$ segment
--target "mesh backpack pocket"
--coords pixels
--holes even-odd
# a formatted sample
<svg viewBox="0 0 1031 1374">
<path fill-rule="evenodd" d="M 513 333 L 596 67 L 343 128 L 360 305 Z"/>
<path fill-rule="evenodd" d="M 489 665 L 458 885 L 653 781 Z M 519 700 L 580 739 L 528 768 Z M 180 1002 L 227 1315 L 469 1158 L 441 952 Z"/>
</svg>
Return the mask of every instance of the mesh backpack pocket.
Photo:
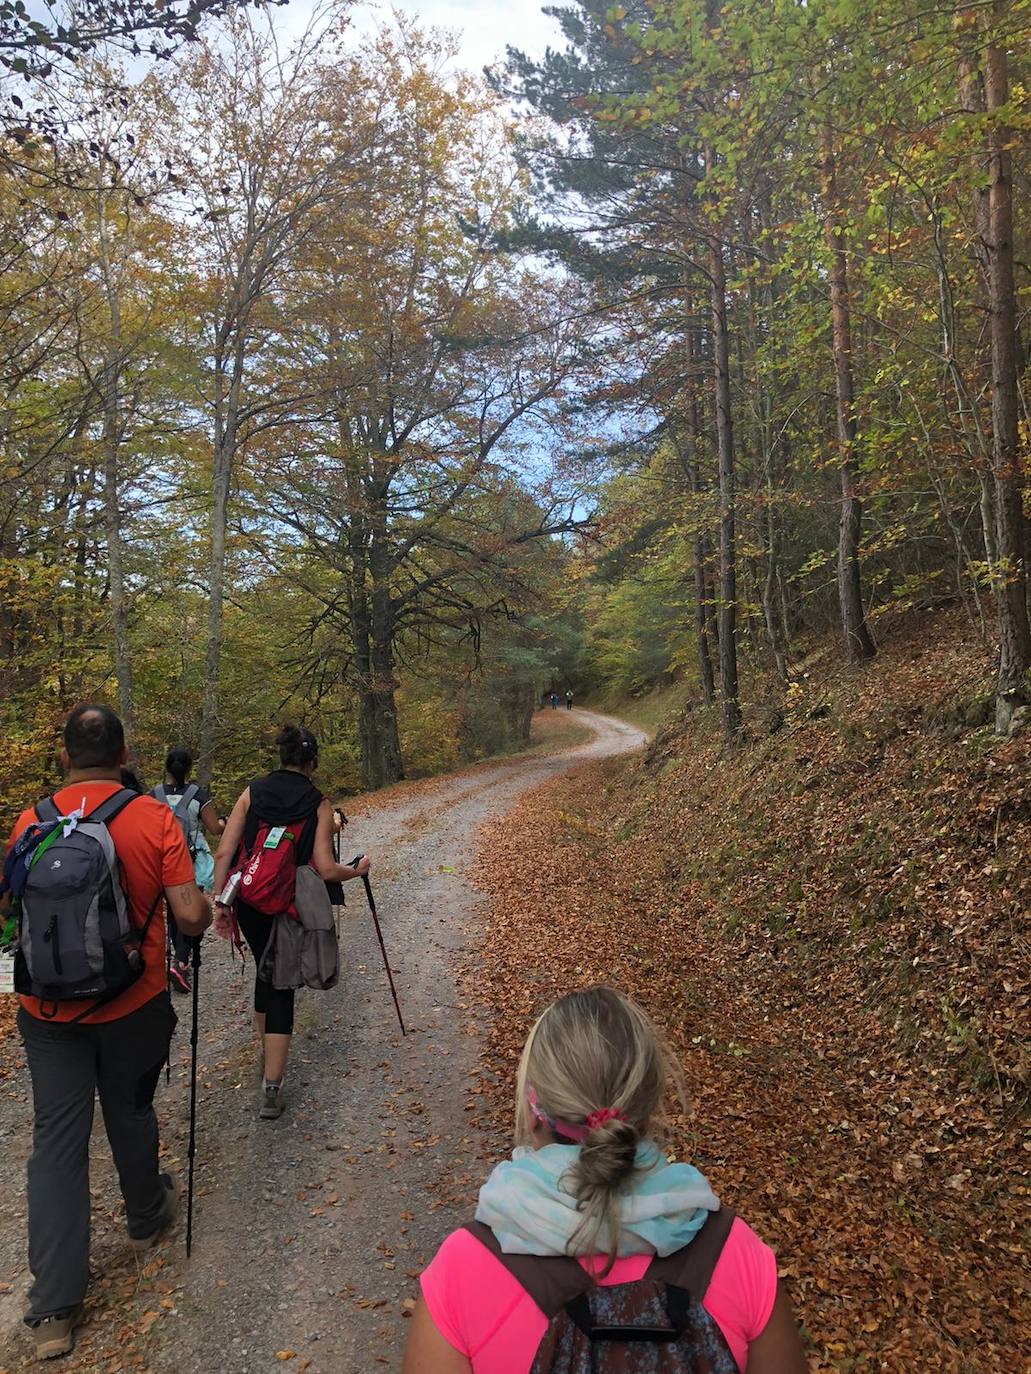
<svg viewBox="0 0 1031 1374">
<path fill-rule="evenodd" d="M 548 1326 L 535 1354 L 530 1374 L 739 1374 L 737 1364 L 720 1328 L 703 1306 L 704 1295 L 734 1219 L 732 1210 L 723 1208 L 711 1215 L 690 1245 L 672 1255 L 654 1261 L 640 1281 L 599 1286 L 573 1258 L 505 1254 L 490 1229 L 478 1222 L 466 1227 L 508 1269 L 548 1319 Z"/>
</svg>

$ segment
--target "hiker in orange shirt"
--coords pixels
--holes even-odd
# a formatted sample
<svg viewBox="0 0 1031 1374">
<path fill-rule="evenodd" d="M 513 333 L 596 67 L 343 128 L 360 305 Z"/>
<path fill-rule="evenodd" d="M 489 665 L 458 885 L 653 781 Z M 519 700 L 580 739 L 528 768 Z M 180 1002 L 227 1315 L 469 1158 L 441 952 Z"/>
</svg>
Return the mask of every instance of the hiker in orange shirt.
<svg viewBox="0 0 1031 1374">
<path fill-rule="evenodd" d="M 37 1358 L 52 1358 L 71 1351 L 89 1279 L 90 1204 L 88 1155 L 95 1096 L 99 1098 L 126 1208 L 129 1244 L 138 1251 L 154 1246 L 178 1216 L 177 1181 L 158 1167 L 159 1132 L 152 1100 L 176 1022 L 167 990 L 163 898 L 184 935 L 199 938 L 211 920 L 209 905 L 197 887 L 182 830 L 168 806 L 122 786 L 120 771 L 128 757 L 119 716 L 103 705 L 76 706 L 65 724 L 62 762 L 68 781 L 56 794 L 23 811 L 12 832 L 4 871 L 6 905 L 14 893 L 21 907 L 15 978 L 22 1002 L 17 1018 L 33 1085 L 34 1144 L 28 1167 L 29 1262 L 33 1277 L 26 1323 L 33 1329 Z"/>
</svg>

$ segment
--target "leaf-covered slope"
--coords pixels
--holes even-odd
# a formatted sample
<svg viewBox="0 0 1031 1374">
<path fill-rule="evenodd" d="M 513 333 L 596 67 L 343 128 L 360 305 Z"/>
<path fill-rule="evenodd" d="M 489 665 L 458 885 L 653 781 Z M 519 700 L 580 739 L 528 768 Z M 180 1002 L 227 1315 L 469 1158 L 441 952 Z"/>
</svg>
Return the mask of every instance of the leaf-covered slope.
<svg viewBox="0 0 1031 1374">
<path fill-rule="evenodd" d="M 1028 1360 L 1026 1256 L 1019 1230 L 1026 1203 L 1019 1125 L 1026 1088 L 1028 845 L 1031 834 L 1030 747 L 1023 737 L 1001 745 L 969 725 L 986 676 L 983 649 L 957 644 L 957 624 L 946 633 L 899 640 L 861 672 L 830 669 L 830 649 L 802 683 L 779 731 L 726 755 L 699 717 L 665 733 L 649 759 L 568 779 L 558 791 L 532 798 L 487 836 L 482 865 L 494 891 L 486 985 L 495 1020 L 487 1058 L 503 1100 L 528 1020 L 555 993 L 593 981 L 609 981 L 639 996 L 665 1026 L 687 1069 L 696 1115 L 673 1118 L 673 1139 L 777 1249 L 821 1370 L 967 1371 L 1024 1367 Z"/>
</svg>

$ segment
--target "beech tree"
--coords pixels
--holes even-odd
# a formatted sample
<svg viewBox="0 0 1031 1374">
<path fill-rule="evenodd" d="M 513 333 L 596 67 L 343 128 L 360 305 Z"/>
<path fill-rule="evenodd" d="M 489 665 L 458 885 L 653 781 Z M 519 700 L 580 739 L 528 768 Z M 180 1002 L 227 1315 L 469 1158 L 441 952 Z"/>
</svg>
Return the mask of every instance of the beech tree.
<svg viewBox="0 0 1031 1374">
<path fill-rule="evenodd" d="M 560 426 L 555 406 L 566 382 L 588 359 L 589 339 L 572 294 L 505 262 L 493 249 L 516 195 L 516 175 L 494 113 L 495 101 L 470 81 L 451 83 L 435 70 L 443 54 L 438 44 L 409 27 L 379 37 L 362 70 L 376 73 L 357 104 L 342 78 L 327 74 L 323 94 L 333 112 L 347 106 L 351 130 L 365 127 L 369 160 L 394 172 L 365 193 L 360 204 L 331 190 L 298 259 L 299 300 L 303 292 L 303 367 L 313 395 L 297 413 L 289 458 L 277 465 L 277 511 L 331 569 L 326 612 L 346 635 L 349 650 L 343 670 L 357 688 L 363 770 L 369 785 L 382 785 L 404 775 L 396 694 L 398 641 L 404 633 L 468 629 L 502 594 L 506 557 L 529 539 L 546 538 L 572 527 L 569 504 L 555 499 L 521 523 L 506 517 L 499 464 L 516 462 L 521 448 L 548 441 L 541 420 Z"/>
<path fill-rule="evenodd" d="M 218 41 L 204 44 L 183 69 L 180 87 L 169 104 L 168 149 L 190 148 L 189 184 L 196 199 L 193 250 L 206 280 L 205 337 L 196 341 L 209 357 L 201 395 L 211 423 L 212 462 L 208 580 L 208 617 L 203 703 L 198 744 L 200 777 L 210 781 L 218 739 L 219 695 L 230 500 L 234 475 L 242 451 L 262 431 L 283 422 L 296 398 L 289 388 L 255 387 L 251 382 L 278 331 L 274 298 L 288 287 L 285 279 L 301 243 L 314 226 L 316 209 L 331 195 L 341 196 L 345 180 L 340 171 L 354 167 L 358 148 L 342 123 L 325 142 L 320 86 L 346 5 L 321 13 L 284 59 L 272 31 L 241 12 Z M 359 178 L 346 181 L 349 195 L 360 195 Z"/>
</svg>

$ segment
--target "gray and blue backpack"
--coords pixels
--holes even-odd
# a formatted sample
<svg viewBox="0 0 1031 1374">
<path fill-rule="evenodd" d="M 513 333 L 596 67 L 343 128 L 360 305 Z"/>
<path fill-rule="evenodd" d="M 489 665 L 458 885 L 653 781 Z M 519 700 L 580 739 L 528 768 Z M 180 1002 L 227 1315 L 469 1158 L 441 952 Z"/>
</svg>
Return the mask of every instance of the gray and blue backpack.
<svg viewBox="0 0 1031 1374">
<path fill-rule="evenodd" d="M 703 1299 L 734 1220 L 733 1210 L 723 1207 L 713 1213 L 689 1245 L 666 1257 L 654 1259 L 640 1281 L 599 1286 L 575 1259 L 503 1253 L 492 1230 L 477 1221 L 466 1227 L 504 1266 L 548 1318 L 548 1327 L 534 1357 L 530 1374 L 739 1374 L 737 1363 L 718 1325 L 703 1306 Z"/>
<path fill-rule="evenodd" d="M 44 1005 L 73 1001 L 93 1002 L 83 1015 L 110 1001 L 137 981 L 144 971 L 142 945 L 161 896 L 160 891 L 142 927 L 135 926 L 108 824 L 140 794 L 122 788 L 85 816 L 64 817 L 52 798 L 44 798 L 35 808 L 36 820 L 19 838 L 5 866 L 5 885 L 12 891 L 19 917 L 15 975 L 16 991 L 39 998 Z"/>
<path fill-rule="evenodd" d="M 201 790 L 196 783 L 184 784 L 181 791 L 179 786 L 168 788 L 163 784 L 156 785 L 150 793 L 153 797 L 170 808 L 182 831 L 194 869 L 196 883 L 204 891 L 210 891 L 213 882 L 214 860 L 201 828 L 200 807 L 197 799 Z"/>
</svg>

